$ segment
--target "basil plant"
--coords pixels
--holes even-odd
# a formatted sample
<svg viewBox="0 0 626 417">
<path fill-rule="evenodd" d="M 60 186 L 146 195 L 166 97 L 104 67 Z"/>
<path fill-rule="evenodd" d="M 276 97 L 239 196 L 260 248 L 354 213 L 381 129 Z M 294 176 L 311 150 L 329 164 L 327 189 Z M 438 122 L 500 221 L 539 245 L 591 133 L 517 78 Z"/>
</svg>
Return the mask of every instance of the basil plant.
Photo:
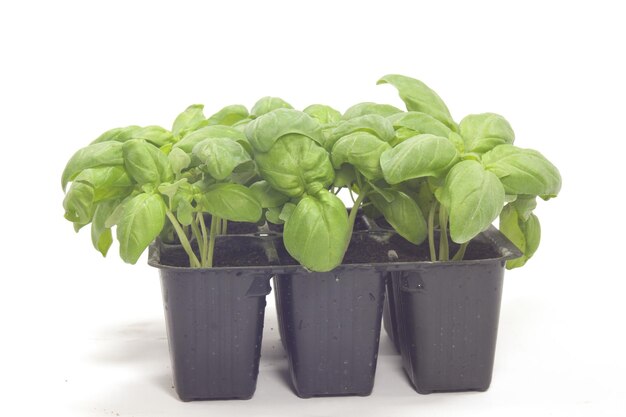
<svg viewBox="0 0 626 417">
<path fill-rule="evenodd" d="M 558 196 L 561 186 L 561 177 L 556 167 L 537 151 L 514 146 L 514 133 L 510 125 L 502 116 L 492 113 L 473 114 L 465 117 L 458 124 L 453 120 L 447 107 L 440 97 L 422 82 L 402 75 L 387 75 L 380 80 L 379 84 L 389 83 L 397 89 L 407 108 L 407 112 L 398 112 L 385 116 L 395 129 L 395 137 L 390 141 L 391 147 L 380 154 L 380 167 L 384 180 L 395 189 L 408 195 L 420 208 L 409 215 L 405 210 L 400 217 L 412 216 L 415 223 L 425 227 L 427 231 L 431 260 L 462 260 L 469 241 L 489 226 L 496 218 L 500 218 L 500 229 L 523 253 L 522 257 L 506 262 L 509 269 L 521 266 L 535 253 L 540 241 L 540 224 L 533 212 L 538 197 L 545 200 Z M 455 254 L 449 254 L 448 234 L 452 241 L 461 246 Z M 442 236 L 438 249 L 435 245 L 434 231 L 435 226 L 439 227 Z M 402 235 L 405 226 L 389 221 Z M 387 218 L 385 208 L 380 209 Z"/>
</svg>

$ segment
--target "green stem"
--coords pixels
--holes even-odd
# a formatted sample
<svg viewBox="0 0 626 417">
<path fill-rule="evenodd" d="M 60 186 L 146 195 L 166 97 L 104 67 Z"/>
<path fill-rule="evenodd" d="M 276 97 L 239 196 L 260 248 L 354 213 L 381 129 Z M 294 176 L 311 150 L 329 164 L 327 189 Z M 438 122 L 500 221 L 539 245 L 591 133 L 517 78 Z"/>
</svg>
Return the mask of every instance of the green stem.
<svg viewBox="0 0 626 417">
<path fill-rule="evenodd" d="M 206 262 L 208 257 L 208 235 L 206 226 L 204 220 L 203 214 L 200 211 L 197 215 L 197 221 L 200 225 L 201 232 L 202 236 L 202 244 L 203 248 L 201 251 L 203 259 L 203 266 L 206 266 Z"/>
<path fill-rule="evenodd" d="M 348 235 L 351 236 L 352 234 L 357 213 L 360 206 L 370 189 L 366 186 L 361 191 L 352 208 L 349 215 L 349 231 Z"/>
<path fill-rule="evenodd" d="M 341 191 L 342 187 L 337 187 L 336 190 L 335 190 L 332 192 L 336 195 Z"/>
<path fill-rule="evenodd" d="M 221 234 L 227 235 L 228 224 L 228 220 L 226 219 L 222 219 L 222 227 Z"/>
<path fill-rule="evenodd" d="M 185 251 L 189 257 L 190 267 L 200 267 L 200 263 L 193 250 L 186 235 L 183 230 L 180 224 L 173 213 L 169 209 L 165 212 L 167 216 L 174 228 Z"/>
<path fill-rule="evenodd" d="M 440 204 L 439 211 L 440 238 L 439 257 L 440 261 L 449 261 L 449 250 L 448 237 L 447 230 L 448 216 L 446 208 Z"/>
<path fill-rule="evenodd" d="M 452 260 L 455 261 L 461 261 L 463 258 L 465 254 L 469 241 L 460 245 L 459 249 L 453 257 Z"/>
<path fill-rule="evenodd" d="M 429 212 L 428 221 L 428 236 L 430 253 L 431 261 L 435 262 L 437 260 L 435 244 L 434 237 L 434 225 L 435 213 L 437 206 L 436 200 L 432 202 Z"/>
<path fill-rule="evenodd" d="M 200 262 L 202 266 L 204 266 L 206 261 L 205 256 L 205 250 L 203 238 L 202 234 L 195 221 L 191 221 L 193 222 L 190 224 L 193 235 L 198 245 L 198 247 L 200 255 Z"/>
<path fill-rule="evenodd" d="M 349 193 L 351 198 L 353 202 L 353 207 L 356 203 L 356 198 L 355 200 L 354 195 L 351 188 L 352 187 L 348 187 Z"/>
<path fill-rule="evenodd" d="M 221 219 L 219 217 L 213 216 L 211 222 L 209 241 L 208 253 L 207 262 L 207 267 L 211 268 L 213 265 L 214 252 L 215 244 L 215 238 L 219 228 L 220 228 Z"/>
</svg>

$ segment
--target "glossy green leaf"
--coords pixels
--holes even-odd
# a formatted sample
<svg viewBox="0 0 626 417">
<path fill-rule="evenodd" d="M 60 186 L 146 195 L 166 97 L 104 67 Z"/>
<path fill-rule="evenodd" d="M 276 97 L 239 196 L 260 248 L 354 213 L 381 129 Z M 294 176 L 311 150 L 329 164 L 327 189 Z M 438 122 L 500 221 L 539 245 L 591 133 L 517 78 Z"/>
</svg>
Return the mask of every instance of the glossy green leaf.
<svg viewBox="0 0 626 417">
<path fill-rule="evenodd" d="M 427 238 L 427 224 L 422 212 L 415 201 L 410 197 L 404 193 L 399 191 L 388 189 L 387 191 L 393 195 L 393 199 L 390 203 L 380 193 L 372 193 L 369 198 L 377 209 L 381 212 L 389 224 L 403 237 L 416 245 L 421 243 Z"/>
<path fill-rule="evenodd" d="M 267 96 L 262 98 L 258 100 L 252 108 L 250 112 L 251 115 L 256 118 L 276 110 L 279 109 L 294 109 L 291 105 L 280 98 Z"/>
<path fill-rule="evenodd" d="M 381 179 L 383 175 L 380 165 L 381 154 L 386 151 L 391 150 L 391 146 L 377 137 L 367 132 L 356 132 L 343 137 L 336 142 L 332 149 L 331 155 L 333 164 L 336 168 L 340 168 L 344 163 L 348 163 L 354 167 L 369 180 L 374 180 Z"/>
<path fill-rule="evenodd" d="M 463 137 L 465 144 L 465 148 L 467 152 L 483 153 L 488 151 L 499 145 L 506 144 L 513 144 L 515 137 L 513 130 L 507 120 L 498 114 L 490 113 L 483 113 L 481 114 L 475 114 L 466 116 L 459 124 L 459 134 Z"/>
<path fill-rule="evenodd" d="M 275 224 L 282 224 L 285 222 L 279 218 L 282 210 L 282 207 L 269 207 L 265 212 L 265 217 L 268 222 Z"/>
<path fill-rule="evenodd" d="M 207 126 L 192 132 L 185 136 L 178 142 L 174 145 L 174 149 L 179 148 L 188 154 L 191 153 L 193 148 L 199 143 L 207 139 L 216 138 L 227 138 L 239 143 L 243 146 L 248 143 L 244 133 L 232 127 L 228 126 L 215 125 L 213 126 Z"/>
<path fill-rule="evenodd" d="M 156 147 L 145 141 L 133 139 L 124 143 L 123 147 L 124 165 L 129 176 L 139 185 L 148 184 L 152 184 L 156 186 L 163 182 L 171 181 L 173 178 L 173 172 L 168 157 Z"/>
<path fill-rule="evenodd" d="M 331 270 L 341 263 L 350 237 L 347 212 L 343 203 L 337 196 L 325 190 L 321 190 L 314 196 L 308 195 L 301 199 L 285 224 L 283 237 L 286 248 L 290 255 L 308 269 L 322 272 Z"/>
<path fill-rule="evenodd" d="M 373 135 L 383 141 L 389 142 L 395 138 L 395 131 L 393 126 L 389 120 L 379 115 L 365 115 L 342 122 L 331 131 L 324 145 L 327 149 L 331 149 L 338 140 L 350 134 L 357 132 L 366 132 Z"/>
<path fill-rule="evenodd" d="M 386 181 L 390 184 L 396 184 L 414 178 L 445 175 L 450 168 L 458 159 L 458 154 L 455 147 L 448 139 L 427 134 L 423 134 L 408 139 L 382 154 L 380 160 L 381 167 Z"/>
<path fill-rule="evenodd" d="M 238 143 L 226 138 L 210 138 L 199 143 L 192 149 L 192 154 L 198 158 L 211 176 L 218 180 L 226 179 L 233 171 L 236 167 L 252 159 L 242 146 Z"/>
<path fill-rule="evenodd" d="M 92 144 L 110 141 L 124 142 L 133 138 L 133 133 L 142 128 L 139 126 L 132 125 L 125 127 L 111 129 L 105 132 L 92 142 L 90 143 Z"/>
<path fill-rule="evenodd" d="M 191 157 L 185 152 L 179 148 L 173 148 L 167 156 L 169 160 L 171 168 L 175 175 L 179 175 L 182 171 L 190 166 L 191 161 Z"/>
<path fill-rule="evenodd" d="M 114 166 L 110 167 L 101 167 L 85 169 L 74 179 L 74 182 L 82 182 L 90 184 L 93 188 L 93 201 L 96 202 L 109 199 L 116 199 L 128 195 L 131 190 L 132 182 L 130 178 L 123 167 L 119 166 Z"/>
<path fill-rule="evenodd" d="M 539 220 L 535 215 L 531 213 L 526 220 L 521 218 L 516 208 L 509 203 L 502 211 L 500 218 L 499 230 L 524 254 L 520 257 L 506 262 L 507 269 L 512 269 L 523 266 L 532 256 L 538 248 L 541 235 L 541 230 Z"/>
<path fill-rule="evenodd" d="M 105 226 L 106 221 L 120 202 L 119 200 L 108 200 L 100 203 L 96 206 L 91 227 L 91 237 L 94 248 L 100 252 L 105 258 L 112 243 L 112 236 L 111 229 Z"/>
<path fill-rule="evenodd" d="M 277 190 L 291 197 L 301 196 L 306 191 L 308 186 L 314 183 L 320 183 L 325 187 L 331 185 L 334 179 L 334 171 L 327 151 L 309 138 L 298 134 L 290 134 L 281 137 L 268 152 L 255 155 L 257 166 L 263 178 Z"/>
<path fill-rule="evenodd" d="M 184 199 L 180 199 L 177 205 L 176 210 L 176 216 L 179 222 L 184 226 L 189 226 L 193 221 L 193 214 L 194 210 L 190 202 Z"/>
<path fill-rule="evenodd" d="M 453 241 L 460 244 L 467 242 L 486 229 L 498 216 L 504 204 L 504 189 L 500 181 L 493 173 L 486 171 L 479 162 L 468 160 L 456 164 L 447 175 L 444 187 L 441 193 L 441 204 L 448 209 L 450 225 L 450 236 Z"/>
<path fill-rule="evenodd" d="M 456 124 L 453 120 L 447 107 L 441 98 L 431 89 L 422 82 L 412 78 L 400 75 L 391 74 L 383 77 L 379 80 L 377 84 L 383 84 L 388 83 L 394 86 L 398 90 L 400 97 L 404 102 L 408 110 L 426 113 L 432 116 L 446 125 L 454 131 L 458 130 Z"/>
<path fill-rule="evenodd" d="M 277 207 L 281 206 L 289 200 L 289 197 L 281 193 L 275 189 L 265 180 L 260 181 L 256 182 L 250 186 L 250 190 L 262 207 L 265 208 Z"/>
<path fill-rule="evenodd" d="M 289 202 L 284 204 L 280 213 L 279 218 L 283 223 L 289 220 L 296 207 L 296 204 Z"/>
<path fill-rule="evenodd" d="M 135 130 L 132 135 L 132 139 L 139 139 L 144 140 L 151 143 L 157 147 L 161 147 L 174 142 L 174 135 L 169 131 L 159 126 L 148 126 Z"/>
<path fill-rule="evenodd" d="M 369 102 L 362 102 L 364 103 L 359 103 L 347 109 L 343 116 L 343 120 L 349 120 L 358 117 L 366 115 L 374 114 L 386 117 L 397 113 L 401 113 L 402 111 L 394 106 L 386 104 L 381 104 Z"/>
<path fill-rule="evenodd" d="M 448 137 L 452 131 L 451 129 L 441 122 L 428 114 L 420 112 L 409 111 L 393 114 L 387 118 L 396 130 L 402 128 L 409 129 L 414 132 L 412 136 L 420 134 L 431 134 L 442 137 Z"/>
<path fill-rule="evenodd" d="M 256 222 L 261 218 L 262 212 L 261 205 L 252 192 L 246 187 L 239 184 L 228 184 L 220 183 L 209 187 L 208 191 L 201 197 L 201 208 L 211 214 L 221 218 L 233 221 L 248 222 Z"/>
<path fill-rule="evenodd" d="M 310 138 L 319 144 L 323 144 L 323 138 L 321 130 L 321 125 L 314 119 L 307 114 L 299 111 L 287 109 L 279 109 L 256 119 L 249 124 L 246 129 L 246 137 L 253 148 L 258 152 L 268 152 L 274 145 L 278 139 L 288 134 L 299 134 Z"/>
<path fill-rule="evenodd" d="M 208 125 L 222 125 L 231 126 L 241 121 L 246 119 L 249 115 L 248 111 L 246 107 L 242 105 L 230 105 L 223 108 L 208 118 L 207 121 Z"/>
<path fill-rule="evenodd" d="M 106 166 L 122 165 L 124 161 L 122 149 L 123 145 L 121 142 L 109 141 L 90 145 L 77 151 L 70 159 L 67 164 L 62 175 L 62 185 L 64 192 L 68 182 L 73 180 L 79 173 L 85 169 Z"/>
<path fill-rule="evenodd" d="M 179 114 L 174 121 L 172 128 L 172 133 L 177 137 L 183 137 L 184 135 L 201 127 L 207 123 L 203 112 L 204 106 L 200 104 L 195 104 L 186 108 L 186 110 Z"/>
<path fill-rule="evenodd" d="M 161 196 L 157 194 L 150 194 L 142 193 L 132 198 L 126 202 L 123 215 L 117 226 L 117 239 L 120 245 L 120 257 L 127 263 L 135 264 L 140 256 L 152 241 L 159 235 L 165 224 L 166 208 L 165 204 Z"/>
<path fill-rule="evenodd" d="M 83 225 L 88 224 L 92 219 L 94 211 L 94 191 L 92 186 L 86 183 L 80 182 L 73 182 L 64 199 L 63 204 L 65 211 L 65 218 L 69 221 Z"/>
<path fill-rule="evenodd" d="M 338 123 L 341 119 L 341 113 L 333 108 L 329 106 L 320 104 L 313 104 L 304 109 L 303 112 L 307 114 L 317 121 L 322 125 L 326 125 Z"/>
<path fill-rule="evenodd" d="M 541 154 L 535 150 L 518 148 L 512 145 L 500 145 L 483 155 L 482 162 L 486 169 L 496 174 L 501 180 L 507 194 L 519 194 L 549 196 L 555 196 L 559 193 L 561 186 L 561 177 L 558 169 Z"/>
</svg>

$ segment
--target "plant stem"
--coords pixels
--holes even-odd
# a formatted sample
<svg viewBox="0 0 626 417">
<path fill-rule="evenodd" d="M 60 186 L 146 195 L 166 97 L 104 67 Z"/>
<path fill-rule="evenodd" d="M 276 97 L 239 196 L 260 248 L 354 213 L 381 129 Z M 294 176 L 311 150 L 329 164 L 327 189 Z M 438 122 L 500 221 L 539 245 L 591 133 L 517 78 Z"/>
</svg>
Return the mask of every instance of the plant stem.
<svg viewBox="0 0 626 417">
<path fill-rule="evenodd" d="M 192 248 L 187 237 L 180 224 L 173 213 L 169 209 L 165 212 L 167 216 L 174 228 L 185 251 L 189 257 L 190 267 L 200 267 L 201 265 Z"/>
<path fill-rule="evenodd" d="M 429 212 L 428 221 L 428 236 L 430 253 L 431 261 L 435 262 L 437 259 L 435 244 L 434 237 L 434 225 L 435 213 L 438 201 L 434 200 L 431 205 Z"/>
<path fill-rule="evenodd" d="M 221 233 L 219 234 L 226 235 L 227 233 L 227 222 L 229 222 L 225 219 L 222 219 L 221 222 Z"/>
<path fill-rule="evenodd" d="M 202 236 L 202 247 L 201 252 L 203 260 L 203 266 L 206 266 L 206 261 L 208 257 L 208 235 L 203 215 L 200 211 L 197 215 L 197 220 L 200 225 L 201 232 Z"/>
<path fill-rule="evenodd" d="M 220 228 L 221 218 L 214 216 L 212 216 L 210 231 L 208 251 L 207 262 L 207 267 L 211 268 L 213 265 L 214 252 L 215 242 L 215 238 L 219 228 Z"/>
<path fill-rule="evenodd" d="M 449 261 L 449 253 L 448 236 L 447 229 L 448 217 L 446 208 L 442 205 L 440 205 L 439 210 L 440 241 L 439 253 L 439 257 L 440 261 Z"/>
<path fill-rule="evenodd" d="M 360 206 L 369 191 L 367 184 L 360 192 L 350 212 L 348 222 L 349 220 L 349 237 L 352 235 L 357 213 Z M 349 238 L 348 240 L 349 243 Z"/>
<path fill-rule="evenodd" d="M 353 202 L 353 208 L 356 203 L 356 199 L 355 201 L 354 195 L 352 191 L 351 187 L 348 187 L 349 193 L 351 198 Z"/>
<path fill-rule="evenodd" d="M 463 258 L 465 254 L 469 241 L 460 245 L 459 249 L 453 257 L 452 260 L 455 261 L 461 261 Z"/>
<path fill-rule="evenodd" d="M 203 236 L 195 221 L 191 221 L 193 222 L 190 224 L 193 235 L 198 245 L 198 247 L 200 255 L 200 262 L 201 266 L 204 266 L 206 260 L 205 257 L 205 250 Z"/>
</svg>

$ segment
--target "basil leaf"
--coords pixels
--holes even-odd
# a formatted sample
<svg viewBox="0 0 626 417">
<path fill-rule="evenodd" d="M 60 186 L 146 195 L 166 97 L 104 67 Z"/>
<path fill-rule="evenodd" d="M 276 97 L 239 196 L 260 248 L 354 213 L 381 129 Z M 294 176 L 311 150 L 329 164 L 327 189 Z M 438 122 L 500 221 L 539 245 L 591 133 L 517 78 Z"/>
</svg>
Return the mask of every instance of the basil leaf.
<svg viewBox="0 0 626 417">
<path fill-rule="evenodd" d="M 139 126 L 130 126 L 111 129 L 105 132 L 92 142 L 90 143 L 92 144 L 110 141 L 124 142 L 133 138 L 134 132 L 141 129 Z"/>
<path fill-rule="evenodd" d="M 450 235 L 452 240 L 457 243 L 466 243 L 488 227 L 498 216 L 504 204 L 504 188 L 499 180 L 493 173 L 486 171 L 480 163 L 472 160 L 466 160 L 457 164 L 452 168 L 447 176 L 441 194 L 441 204 L 449 211 L 450 227 Z"/>
<path fill-rule="evenodd" d="M 246 119 L 249 115 L 248 111 L 246 107 L 242 105 L 230 105 L 223 108 L 208 118 L 207 121 L 208 125 L 222 125 L 231 126 L 241 121 Z"/>
<path fill-rule="evenodd" d="M 343 137 L 356 132 L 366 132 L 374 136 L 383 141 L 388 142 L 394 139 L 395 135 L 395 131 L 390 121 L 383 117 L 378 115 L 365 115 L 342 122 L 330 132 L 329 137 L 325 144 L 324 144 L 327 149 L 331 149 L 338 140 Z"/>
<path fill-rule="evenodd" d="M 135 264 L 140 256 L 148 246 L 159 234 L 163 228 L 165 223 L 166 207 L 164 202 L 160 195 L 142 193 L 128 200 L 125 206 L 123 215 L 117 227 L 117 236 L 120 246 L 120 257 L 127 263 Z"/>
<path fill-rule="evenodd" d="M 285 222 L 284 221 L 280 219 L 280 216 L 282 208 L 280 207 L 269 207 L 265 212 L 265 217 L 268 222 L 275 224 L 282 224 Z"/>
<path fill-rule="evenodd" d="M 274 145 L 278 139 L 288 134 L 299 134 L 310 138 L 319 144 L 323 144 L 323 137 L 321 131 L 321 125 L 314 119 L 305 113 L 294 110 L 286 109 L 279 109 L 258 118 L 251 122 L 246 128 L 246 136 L 249 142 L 254 149 L 259 152 L 268 152 Z"/>
<path fill-rule="evenodd" d="M 80 182 L 73 182 L 63 201 L 63 206 L 65 210 L 65 213 L 64 217 L 68 220 L 79 225 L 86 225 L 91 221 L 94 211 L 94 191 L 92 186 L 86 183 Z"/>
<path fill-rule="evenodd" d="M 207 123 L 206 119 L 203 112 L 204 106 L 200 104 L 195 104 L 185 108 L 187 109 L 178 115 L 173 123 L 172 130 L 173 135 L 177 137 L 183 137 L 184 135 L 201 127 Z"/>
<path fill-rule="evenodd" d="M 482 162 L 486 169 L 496 174 L 501 180 L 507 194 L 519 194 L 549 196 L 556 196 L 561 189 L 561 177 L 558 169 L 541 154 L 535 150 L 518 148 L 512 145 L 500 145 L 483 155 Z"/>
<path fill-rule="evenodd" d="M 382 153 L 391 149 L 391 146 L 370 133 L 362 132 L 356 132 L 343 137 L 336 142 L 332 149 L 332 161 L 335 168 L 340 168 L 344 163 L 348 163 L 353 166 L 369 180 L 381 179 L 383 175 L 380 165 L 380 158 Z"/>
<path fill-rule="evenodd" d="M 388 119 L 396 130 L 403 128 L 408 129 L 414 132 L 412 136 L 420 134 L 431 134 L 442 137 L 448 137 L 452 131 L 451 129 L 441 122 L 433 117 L 425 113 L 412 111 L 410 112 L 405 112 L 397 113 L 387 117 Z"/>
<path fill-rule="evenodd" d="M 422 212 L 414 200 L 404 193 L 399 191 L 389 189 L 384 191 L 393 194 L 393 199 L 390 203 L 380 193 L 372 193 L 369 197 L 375 207 L 379 210 L 390 225 L 403 237 L 407 240 L 417 245 L 423 242 L 427 236 L 427 224 Z"/>
<path fill-rule="evenodd" d="M 396 113 L 401 113 L 401 110 L 391 105 L 385 104 L 381 104 L 370 102 L 364 102 L 355 105 L 346 110 L 343 116 L 343 120 L 348 120 L 365 115 L 374 114 L 386 117 Z"/>
<path fill-rule="evenodd" d="M 203 194 L 200 202 L 201 208 L 211 214 L 221 218 L 233 221 L 248 222 L 256 222 L 261 218 L 262 212 L 261 206 L 251 191 L 245 186 L 238 184 L 228 184 L 220 183 L 212 186 Z"/>
<path fill-rule="evenodd" d="M 114 166 L 110 167 L 105 167 L 91 168 L 84 170 L 75 178 L 74 182 L 82 182 L 90 184 L 93 189 L 93 201 L 98 202 L 104 200 L 118 198 L 126 196 L 131 192 L 132 182 L 123 167 L 119 166 Z"/>
<path fill-rule="evenodd" d="M 499 145 L 506 144 L 513 144 L 515 136 L 510 124 L 502 116 L 492 113 L 483 113 L 481 114 L 475 114 L 466 116 L 459 124 L 459 134 L 463 137 L 465 144 L 465 148 L 467 152 L 483 153 L 488 151 Z"/>
<path fill-rule="evenodd" d="M 193 148 L 192 153 L 195 156 L 201 161 L 208 172 L 212 177 L 218 180 L 223 180 L 230 176 L 236 167 L 246 162 L 251 160 L 250 156 L 242 146 L 238 143 L 226 138 L 214 138 L 207 139 L 199 143 Z"/>
<path fill-rule="evenodd" d="M 144 140 L 151 143 L 157 147 L 161 147 L 165 145 L 170 144 L 174 142 L 174 135 L 169 131 L 159 126 L 147 126 L 133 131 L 132 139 L 139 139 Z"/>
<path fill-rule="evenodd" d="M 307 114 L 317 121 L 322 125 L 330 125 L 338 123 L 341 119 L 341 113 L 329 106 L 320 104 L 313 104 L 304 109 L 303 112 Z"/>
<path fill-rule="evenodd" d="M 314 196 L 308 195 L 302 198 L 285 223 L 283 238 L 286 248 L 290 255 L 308 269 L 321 272 L 330 271 L 341 263 L 350 238 L 347 212 L 343 203 L 337 196 L 325 190 L 321 190 Z"/>
<path fill-rule="evenodd" d="M 235 128 L 228 126 L 215 125 L 203 127 L 186 135 L 178 142 L 174 145 L 174 149 L 179 148 L 188 154 L 191 153 L 193 148 L 199 143 L 207 139 L 216 138 L 227 138 L 239 143 L 243 146 L 249 146 L 245 134 Z"/>
<path fill-rule="evenodd" d="M 377 84 L 383 84 L 388 83 L 394 86 L 398 90 L 400 97 L 404 102 L 408 110 L 426 113 L 448 126 L 448 127 L 454 131 L 458 130 L 456 124 L 453 120 L 447 107 L 441 98 L 431 89 L 422 82 L 412 78 L 400 75 L 391 74 L 383 77 L 379 80 Z"/>
<path fill-rule="evenodd" d="M 298 134 L 290 134 L 281 137 L 268 152 L 256 154 L 256 160 L 259 171 L 264 179 L 275 189 L 291 197 L 299 197 L 306 191 L 308 186 L 314 183 L 319 183 L 326 187 L 333 183 L 334 177 L 334 171 L 327 151 L 309 138 Z"/>
<path fill-rule="evenodd" d="M 513 205 L 507 204 L 500 215 L 500 219 L 499 230 L 524 254 L 520 257 L 506 262 L 507 269 L 512 269 L 523 266 L 533 255 L 539 246 L 541 231 L 539 220 L 532 212 L 525 221 L 521 216 Z"/>
<path fill-rule="evenodd" d="M 107 219 L 113 212 L 119 203 L 119 200 L 109 200 L 100 203 L 96 206 L 91 227 L 91 237 L 94 248 L 100 252 L 105 258 L 112 243 L 112 236 L 111 229 L 105 226 L 105 223 Z"/>
<path fill-rule="evenodd" d="M 381 155 L 380 164 L 386 181 L 390 184 L 396 184 L 414 178 L 433 176 L 437 177 L 446 174 L 449 169 L 458 159 L 458 154 L 454 146 L 448 139 L 427 134 L 423 134 L 411 138 L 386 151 Z"/>
<path fill-rule="evenodd" d="M 268 208 L 277 207 L 281 206 L 289 200 L 289 197 L 281 193 L 272 187 L 266 180 L 262 180 L 257 182 L 256 182 L 250 186 L 250 191 L 256 199 L 260 204 L 262 208 Z"/>
<path fill-rule="evenodd" d="M 255 118 L 259 117 L 266 114 L 279 109 L 294 109 L 291 105 L 280 98 L 267 96 L 262 98 L 258 100 L 252 108 L 250 114 Z"/>
<path fill-rule="evenodd" d="M 167 156 L 168 158 L 174 174 L 179 175 L 182 171 L 190 166 L 191 162 L 191 157 L 180 148 L 173 148 Z"/>
<path fill-rule="evenodd" d="M 124 165 L 129 176 L 140 185 L 148 184 L 152 184 L 156 186 L 163 182 L 170 181 L 173 179 L 173 173 L 167 156 L 156 147 L 142 140 L 134 139 L 128 141 L 123 144 Z"/>
<path fill-rule="evenodd" d="M 106 166 L 122 165 L 124 161 L 122 149 L 123 144 L 119 142 L 110 141 L 90 145 L 77 151 L 70 159 L 67 164 L 62 175 L 62 188 L 65 191 L 68 182 L 72 181 L 82 170 L 95 167 Z"/>
</svg>

